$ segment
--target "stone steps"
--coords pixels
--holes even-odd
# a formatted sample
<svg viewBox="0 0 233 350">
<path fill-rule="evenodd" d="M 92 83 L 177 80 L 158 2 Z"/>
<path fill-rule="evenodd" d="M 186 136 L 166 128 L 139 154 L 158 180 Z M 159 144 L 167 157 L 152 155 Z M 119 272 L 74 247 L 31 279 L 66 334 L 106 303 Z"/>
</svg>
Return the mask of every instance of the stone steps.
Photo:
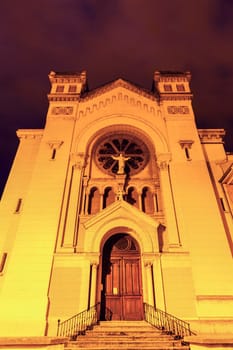
<svg viewBox="0 0 233 350">
<path fill-rule="evenodd" d="M 148 350 L 188 350 L 189 346 L 183 346 L 181 340 L 175 340 L 173 336 L 164 334 L 159 330 L 153 327 L 144 321 L 108 321 L 104 322 L 101 322 L 91 330 L 86 331 L 85 335 L 79 335 L 76 341 L 69 341 L 65 350 L 85 349 L 88 350 L 118 350 L 122 349 L 127 350 L 139 350 L 143 349 Z"/>
</svg>

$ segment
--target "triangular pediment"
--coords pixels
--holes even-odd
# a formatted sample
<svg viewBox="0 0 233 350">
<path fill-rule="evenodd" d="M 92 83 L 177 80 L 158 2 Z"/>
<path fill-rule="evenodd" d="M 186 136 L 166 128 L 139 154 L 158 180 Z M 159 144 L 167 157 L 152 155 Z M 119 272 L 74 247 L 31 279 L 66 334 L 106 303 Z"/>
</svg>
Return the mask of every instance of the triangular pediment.
<svg viewBox="0 0 233 350">
<path fill-rule="evenodd" d="M 103 238 L 110 232 L 117 232 L 117 230 L 125 230 L 133 236 L 140 243 L 141 251 L 145 254 L 150 254 L 153 252 L 159 252 L 159 242 L 158 238 L 160 227 L 162 226 L 158 221 L 142 212 L 125 201 L 123 200 L 118 200 L 99 212 L 83 223 L 83 227 L 84 231 L 83 236 L 83 242 L 80 238 L 80 244 L 83 245 L 83 249 L 87 251 L 98 252 L 100 248 Z"/>
<path fill-rule="evenodd" d="M 155 93 L 134 84 L 128 81 L 121 78 L 119 78 L 115 80 L 97 88 L 93 90 L 82 95 L 82 100 L 91 99 L 103 94 L 109 92 L 118 88 L 121 87 L 127 90 L 135 93 L 140 96 L 143 96 L 151 100 L 156 100 L 156 96 Z"/>
<path fill-rule="evenodd" d="M 85 222 L 84 227 L 87 229 L 106 220 L 114 220 L 120 218 L 124 218 L 128 220 L 129 221 L 133 221 L 137 220 L 143 228 L 144 224 L 145 225 L 157 228 L 160 224 L 158 221 L 136 208 L 131 205 L 125 201 L 123 200 L 118 200 L 107 207 Z"/>
</svg>

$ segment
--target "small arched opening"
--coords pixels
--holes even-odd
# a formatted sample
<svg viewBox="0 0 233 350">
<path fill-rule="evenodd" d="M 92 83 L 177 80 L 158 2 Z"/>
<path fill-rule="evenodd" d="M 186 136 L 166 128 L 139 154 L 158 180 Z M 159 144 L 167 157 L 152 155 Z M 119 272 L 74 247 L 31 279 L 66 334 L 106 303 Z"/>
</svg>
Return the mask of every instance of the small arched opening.
<svg viewBox="0 0 233 350">
<path fill-rule="evenodd" d="M 127 202 L 136 207 L 139 208 L 139 196 L 136 188 L 134 187 L 129 187 L 126 199 Z"/>
<path fill-rule="evenodd" d="M 103 198 L 103 208 L 105 208 L 109 205 L 115 201 L 115 194 L 112 188 L 113 187 L 107 187 L 106 189 L 105 187 Z"/>
<path fill-rule="evenodd" d="M 144 187 L 142 191 L 142 211 L 148 214 L 153 214 L 154 212 L 154 201 L 153 194 L 150 189 L 149 187 Z"/>
<path fill-rule="evenodd" d="M 96 187 L 92 187 L 90 191 L 88 203 L 88 214 L 95 214 L 99 212 L 100 210 L 100 193 L 98 188 Z"/>
</svg>

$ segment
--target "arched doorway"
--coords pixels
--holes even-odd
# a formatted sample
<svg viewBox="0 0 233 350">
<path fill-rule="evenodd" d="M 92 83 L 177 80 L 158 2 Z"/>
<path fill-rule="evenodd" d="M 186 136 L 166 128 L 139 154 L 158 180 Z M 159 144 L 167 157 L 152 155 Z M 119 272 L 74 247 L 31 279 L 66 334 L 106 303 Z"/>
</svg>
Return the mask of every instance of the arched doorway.
<svg viewBox="0 0 233 350">
<path fill-rule="evenodd" d="M 129 235 L 125 233 L 120 233 L 112 236 L 107 240 L 103 248 L 102 263 L 102 273 L 101 310 L 101 319 L 105 319 L 106 310 L 110 310 L 112 320 L 139 320 L 143 319 L 143 306 L 142 289 L 141 266 L 140 251 L 137 242 Z"/>
</svg>

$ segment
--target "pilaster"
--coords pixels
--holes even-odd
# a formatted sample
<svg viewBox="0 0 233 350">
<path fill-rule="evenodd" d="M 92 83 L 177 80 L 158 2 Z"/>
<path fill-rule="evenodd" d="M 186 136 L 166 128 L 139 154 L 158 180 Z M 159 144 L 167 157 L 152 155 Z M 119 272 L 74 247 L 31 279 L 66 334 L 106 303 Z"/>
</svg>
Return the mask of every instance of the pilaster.
<svg viewBox="0 0 233 350">
<path fill-rule="evenodd" d="M 168 236 L 169 246 L 170 248 L 175 247 L 180 247 L 181 245 L 178 228 L 174 203 L 173 193 L 170 176 L 169 171 L 169 164 L 171 160 L 171 156 L 169 152 L 165 154 L 158 155 L 157 161 L 160 172 L 160 177 L 162 192 L 163 205 L 165 214 L 165 218 Z"/>
<path fill-rule="evenodd" d="M 77 225 L 77 220 L 79 215 L 81 203 L 82 187 L 82 179 L 84 164 L 85 162 L 83 153 L 80 153 L 76 155 L 71 155 L 71 170 L 70 179 L 68 187 L 67 199 L 65 205 L 65 213 L 63 221 L 62 230 L 62 237 L 61 246 L 65 248 L 73 248 L 77 242 L 77 238 L 76 236 L 78 228 Z"/>
</svg>

